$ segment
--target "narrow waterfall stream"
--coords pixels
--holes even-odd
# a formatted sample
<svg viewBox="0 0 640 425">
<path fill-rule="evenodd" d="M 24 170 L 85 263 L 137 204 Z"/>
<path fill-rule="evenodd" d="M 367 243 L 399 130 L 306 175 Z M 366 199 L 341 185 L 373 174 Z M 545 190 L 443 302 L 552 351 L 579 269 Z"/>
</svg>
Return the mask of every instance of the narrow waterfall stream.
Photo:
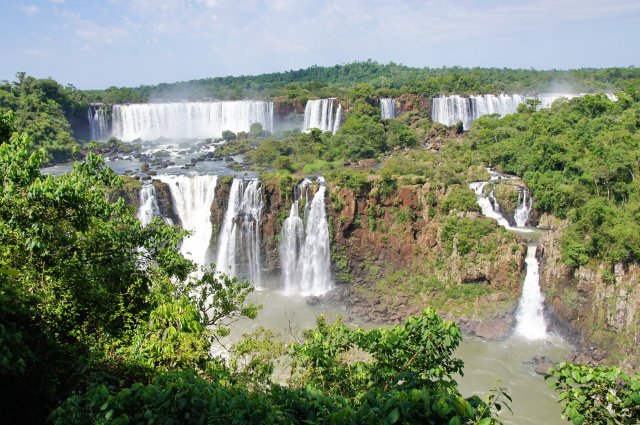
<svg viewBox="0 0 640 425">
<path fill-rule="evenodd" d="M 528 223 L 533 204 L 533 198 L 529 196 L 528 189 L 522 189 L 518 191 L 518 202 L 517 207 L 514 214 L 514 221 L 518 227 L 525 227 Z"/>
<path fill-rule="evenodd" d="M 537 246 L 534 242 L 528 245 L 526 257 L 526 275 L 522 290 L 522 293 L 517 311 L 517 322 L 515 330 L 516 334 L 520 335 L 528 339 L 534 340 L 545 339 L 547 336 L 547 326 L 543 312 L 543 303 L 544 299 L 539 286 L 539 265 L 536 256 Z"/>
<path fill-rule="evenodd" d="M 284 286 L 284 293 L 288 295 L 317 296 L 326 293 L 332 286 L 330 258 L 330 242 L 328 224 L 325 206 L 325 196 L 326 188 L 323 177 L 318 177 L 319 188 L 309 203 L 309 190 L 311 182 L 306 179 L 296 188 L 289 216 L 283 224 L 283 230 L 280 248 L 282 275 Z M 304 221 L 299 215 L 299 203 L 302 198 L 305 202 L 304 213 Z"/>
<path fill-rule="evenodd" d="M 143 226 L 145 226 L 149 224 L 155 216 L 160 216 L 160 210 L 157 199 L 155 187 L 150 182 L 142 185 L 140 192 L 140 202 L 138 210 L 138 218 Z"/>
<path fill-rule="evenodd" d="M 256 179 L 246 180 L 237 178 L 232 181 L 227 209 L 218 239 L 217 264 L 218 270 L 230 275 L 248 279 L 257 288 L 262 287 L 261 260 L 260 222 L 263 205 L 262 194 L 262 186 L 260 181 Z"/>
<path fill-rule="evenodd" d="M 391 119 L 396 118 L 396 106 L 394 98 L 381 98 L 380 101 L 381 114 L 381 118 L 386 119 Z"/>
</svg>

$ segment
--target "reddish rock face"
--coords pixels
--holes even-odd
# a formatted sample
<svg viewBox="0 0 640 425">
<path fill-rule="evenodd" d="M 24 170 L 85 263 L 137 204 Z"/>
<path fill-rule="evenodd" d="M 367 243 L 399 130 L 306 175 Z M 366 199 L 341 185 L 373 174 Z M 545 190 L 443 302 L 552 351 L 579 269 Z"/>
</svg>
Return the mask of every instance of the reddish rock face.
<svg viewBox="0 0 640 425">
<path fill-rule="evenodd" d="M 413 94 L 404 94 L 396 99 L 396 105 L 397 109 L 400 113 L 404 112 L 408 112 L 414 110 L 421 111 L 428 111 L 430 116 L 432 104 L 432 99 L 427 97 L 422 96 Z"/>
<path fill-rule="evenodd" d="M 290 100 L 285 97 L 279 97 L 274 100 L 274 115 L 282 120 L 286 120 L 290 114 L 303 114 L 305 109 L 303 105 L 297 100 Z"/>
</svg>

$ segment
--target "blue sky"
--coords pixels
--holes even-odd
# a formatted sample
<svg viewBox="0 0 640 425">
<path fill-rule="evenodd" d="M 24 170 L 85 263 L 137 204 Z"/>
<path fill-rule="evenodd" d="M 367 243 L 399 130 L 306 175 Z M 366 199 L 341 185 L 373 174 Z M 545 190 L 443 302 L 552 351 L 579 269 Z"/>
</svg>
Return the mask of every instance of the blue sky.
<svg viewBox="0 0 640 425">
<path fill-rule="evenodd" d="M 542 69 L 640 65 L 640 0 L 422 0 L 103 0 L 3 0 L 0 22 L 0 80 L 14 80 L 17 70 L 39 77 L 50 76 L 64 84 L 71 83 L 83 89 L 152 84 L 228 75 L 252 74 L 302 68 L 312 65 L 332 65 L 370 58 L 385 63 L 391 61 L 412 66 L 484 66 L 537 68 Z"/>
</svg>

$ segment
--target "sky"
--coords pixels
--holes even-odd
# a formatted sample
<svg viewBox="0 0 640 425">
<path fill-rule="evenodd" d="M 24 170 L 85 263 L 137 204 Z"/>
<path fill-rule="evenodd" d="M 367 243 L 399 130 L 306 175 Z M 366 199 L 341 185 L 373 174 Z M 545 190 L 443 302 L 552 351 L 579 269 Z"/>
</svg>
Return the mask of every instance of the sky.
<svg viewBox="0 0 640 425">
<path fill-rule="evenodd" d="M 81 89 L 102 89 L 112 86 L 133 86 L 232 75 L 247 75 L 303 68 L 313 65 L 327 66 L 370 59 L 383 63 L 393 62 L 416 67 L 469 66 L 551 69 L 640 65 L 640 0 L 256 0 L 0 0 L 0 80 L 13 81 L 18 70 L 37 77 L 51 77 L 64 84 L 71 84 Z"/>
</svg>

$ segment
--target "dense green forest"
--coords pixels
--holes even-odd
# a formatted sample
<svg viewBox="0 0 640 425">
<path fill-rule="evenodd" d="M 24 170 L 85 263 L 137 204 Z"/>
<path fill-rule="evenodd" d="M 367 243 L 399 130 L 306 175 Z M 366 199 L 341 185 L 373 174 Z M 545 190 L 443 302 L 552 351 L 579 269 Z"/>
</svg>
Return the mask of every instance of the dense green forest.
<svg viewBox="0 0 640 425">
<path fill-rule="evenodd" d="M 151 86 L 142 86 L 135 88 L 123 88 L 111 87 L 105 90 L 86 91 L 91 101 L 109 103 L 144 102 L 152 100 L 195 100 L 205 98 L 225 99 L 270 98 L 282 96 L 292 99 L 304 99 L 318 97 L 342 96 L 348 94 L 353 87 L 362 83 L 371 84 L 377 96 L 393 96 L 409 93 L 430 96 L 441 94 L 471 94 L 507 92 L 526 93 L 564 90 L 586 92 L 621 89 L 627 79 L 640 78 L 640 68 L 617 68 L 539 71 L 531 69 L 483 68 L 413 68 L 393 63 L 382 64 L 369 60 L 330 67 L 315 66 L 304 69 L 253 76 L 234 76 L 211 78 Z"/>
<path fill-rule="evenodd" d="M 78 148 L 78 135 L 74 134 L 72 127 L 83 125 L 86 120 L 88 104 L 85 95 L 71 86 L 64 87 L 52 79 L 37 79 L 18 72 L 16 81 L 11 83 L 6 81 L 0 82 L 0 107 L 14 112 L 15 126 L 19 131 L 27 133 L 37 146 L 46 148 L 48 156 L 47 161 L 61 161 L 68 160 Z"/>
</svg>

